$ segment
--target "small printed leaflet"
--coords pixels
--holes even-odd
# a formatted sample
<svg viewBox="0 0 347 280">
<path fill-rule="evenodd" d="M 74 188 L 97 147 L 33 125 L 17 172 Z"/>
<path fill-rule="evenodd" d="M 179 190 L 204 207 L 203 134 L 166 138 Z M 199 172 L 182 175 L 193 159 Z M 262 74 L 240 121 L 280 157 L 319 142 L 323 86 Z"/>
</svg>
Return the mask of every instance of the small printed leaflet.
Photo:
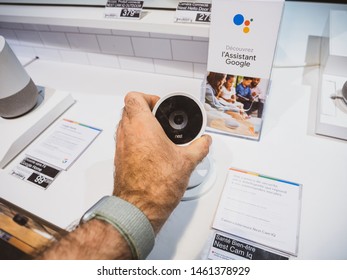
<svg viewBox="0 0 347 280">
<path fill-rule="evenodd" d="M 108 0 L 105 9 L 105 17 L 108 18 L 136 19 L 140 19 L 144 1 L 140 1 L 112 0 Z"/>
<path fill-rule="evenodd" d="M 77 122 L 65 119 L 62 119 L 57 125 L 47 132 L 47 134 L 26 151 L 27 156 L 31 157 L 49 164 L 61 170 L 67 170 L 87 148 L 99 134 L 101 130 L 97 128 Z"/>
<path fill-rule="evenodd" d="M 210 253 L 210 258 L 231 258 L 227 252 L 250 260 L 265 254 L 260 249 L 281 255 L 285 254 L 297 257 L 299 233 L 301 205 L 301 199 L 302 185 L 292 182 L 267 176 L 252 172 L 230 168 L 227 180 L 222 193 L 213 224 L 213 228 L 221 232 L 216 234 L 213 241 L 212 248 L 215 253 Z M 277 257 L 271 254 L 266 256 L 271 259 Z"/>
<path fill-rule="evenodd" d="M 189 2 L 179 2 L 179 3 L 176 10 L 175 18 L 175 22 L 184 23 L 210 23 L 211 19 L 211 6 L 213 6 L 209 3 Z"/>
</svg>

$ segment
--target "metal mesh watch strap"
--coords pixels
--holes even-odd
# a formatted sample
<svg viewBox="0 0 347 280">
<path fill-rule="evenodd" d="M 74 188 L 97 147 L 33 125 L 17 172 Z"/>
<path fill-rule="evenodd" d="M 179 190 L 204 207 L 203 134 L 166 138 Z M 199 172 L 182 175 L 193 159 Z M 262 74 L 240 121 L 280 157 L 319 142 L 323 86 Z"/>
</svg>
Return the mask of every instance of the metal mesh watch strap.
<svg viewBox="0 0 347 280">
<path fill-rule="evenodd" d="M 86 213 L 82 219 L 82 223 L 94 218 L 101 219 L 113 225 L 122 235 L 130 246 L 134 259 L 145 259 L 151 251 L 154 245 L 155 235 L 152 226 L 144 213 L 135 206 L 124 200 L 115 196 L 105 196 L 93 207 L 89 210 Z"/>
</svg>

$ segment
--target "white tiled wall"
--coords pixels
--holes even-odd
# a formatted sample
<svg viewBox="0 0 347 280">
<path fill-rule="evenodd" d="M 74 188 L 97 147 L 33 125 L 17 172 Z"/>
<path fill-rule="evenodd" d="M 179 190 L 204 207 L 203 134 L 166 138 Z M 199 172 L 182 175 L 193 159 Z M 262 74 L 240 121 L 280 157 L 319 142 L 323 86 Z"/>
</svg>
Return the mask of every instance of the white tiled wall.
<svg viewBox="0 0 347 280">
<path fill-rule="evenodd" d="M 208 39 L 198 37 L 182 36 L 144 32 L 136 32 L 93 28 L 29 24 L 11 23 L 0 22 L 0 35 L 4 36 L 18 57 L 33 58 L 37 56 L 44 60 L 58 61 L 71 63 L 84 64 L 130 70 L 141 71 L 196 78 L 202 78 L 206 71 L 208 48 Z"/>
</svg>

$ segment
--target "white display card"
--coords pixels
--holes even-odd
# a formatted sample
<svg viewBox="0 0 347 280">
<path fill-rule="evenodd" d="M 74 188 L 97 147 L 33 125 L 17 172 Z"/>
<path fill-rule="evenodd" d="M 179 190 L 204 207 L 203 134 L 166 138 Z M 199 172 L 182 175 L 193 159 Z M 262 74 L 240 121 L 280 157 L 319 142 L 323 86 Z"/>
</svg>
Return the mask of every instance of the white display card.
<svg viewBox="0 0 347 280">
<path fill-rule="evenodd" d="M 26 153 L 28 156 L 43 162 L 54 166 L 62 170 L 67 170 L 71 165 L 93 141 L 98 136 L 101 131 L 100 129 L 66 119 L 62 119 L 58 124 L 51 129 L 48 133 L 29 149 Z"/>
<path fill-rule="evenodd" d="M 299 184 L 254 173 L 231 168 L 228 175 L 214 221 L 213 226 L 216 229 L 254 242 L 292 255 L 297 255 L 301 201 L 302 186 Z"/>
<path fill-rule="evenodd" d="M 281 19 L 284 0 L 254 0 L 250 1 L 236 0 L 217 0 L 212 2 L 212 19 L 210 27 L 208 65 L 208 71 L 253 77 L 260 77 L 266 79 L 270 77 L 272 66 Z"/>
<path fill-rule="evenodd" d="M 207 70 L 206 75 L 201 87 L 201 100 L 204 100 L 207 113 L 207 130 L 213 132 L 254 140 L 260 140 L 267 103 L 267 97 L 271 82 L 270 78 L 284 2 L 284 0 L 214 0 L 212 3 Z"/>
</svg>

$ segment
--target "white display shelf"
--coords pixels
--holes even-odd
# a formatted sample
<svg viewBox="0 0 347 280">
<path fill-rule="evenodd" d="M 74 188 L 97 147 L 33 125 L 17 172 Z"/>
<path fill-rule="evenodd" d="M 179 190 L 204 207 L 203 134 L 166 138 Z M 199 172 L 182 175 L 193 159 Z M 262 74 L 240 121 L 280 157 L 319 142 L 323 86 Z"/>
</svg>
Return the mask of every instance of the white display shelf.
<svg viewBox="0 0 347 280">
<path fill-rule="evenodd" d="M 69 92 L 57 91 L 53 89 L 47 88 L 39 92 L 41 96 L 45 96 L 34 109 L 22 117 L 11 119 L 0 118 L 0 131 L 5 132 L 2 137 L 0 149 L 0 169 L 4 168 L 4 167 L 53 122 L 71 106 L 72 106 L 75 102 Z"/>
<path fill-rule="evenodd" d="M 71 26 L 95 28 L 110 29 L 115 29 L 129 31 L 149 32 L 191 36 L 205 37 L 209 36 L 209 24 L 194 24 L 174 23 L 174 17 L 175 11 L 161 10 L 143 10 L 141 20 L 131 19 L 106 19 L 104 16 L 104 7 L 88 7 L 54 6 L 36 6 L 14 5 L 0 5 L 0 22 L 11 22 L 29 24 L 39 24 L 65 26 Z"/>
</svg>

